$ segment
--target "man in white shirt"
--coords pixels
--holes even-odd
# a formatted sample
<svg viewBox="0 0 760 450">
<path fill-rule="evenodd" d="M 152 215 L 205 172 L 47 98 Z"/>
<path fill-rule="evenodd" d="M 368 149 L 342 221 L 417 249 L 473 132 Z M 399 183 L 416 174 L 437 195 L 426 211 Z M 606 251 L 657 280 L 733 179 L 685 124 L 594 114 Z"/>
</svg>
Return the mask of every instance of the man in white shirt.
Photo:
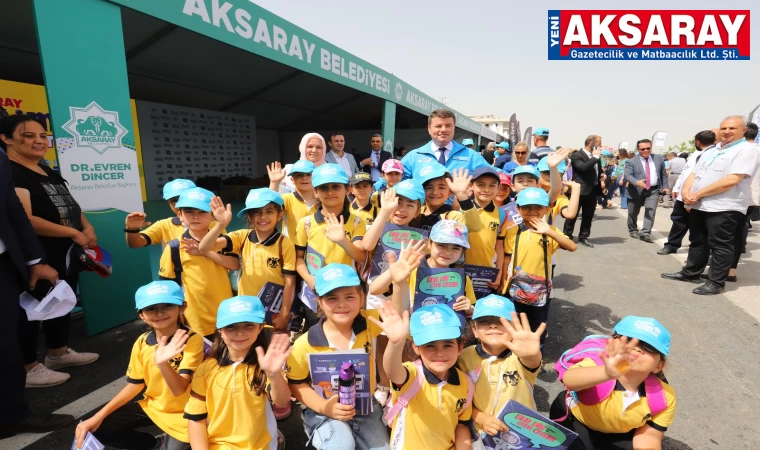
<svg viewBox="0 0 760 450">
<path fill-rule="evenodd" d="M 712 260 L 705 284 L 696 288 L 692 292 L 699 295 L 715 295 L 723 291 L 731 268 L 741 249 L 741 227 L 746 219 L 746 213 L 749 203 L 751 178 L 757 167 L 758 153 L 754 145 L 746 141 L 743 135 L 747 132 L 746 121 L 742 116 L 730 116 L 723 120 L 720 127 L 721 145 L 704 152 L 683 186 L 682 193 L 683 203 L 691 210 L 689 214 L 689 230 L 691 243 L 686 263 L 678 273 L 662 273 L 663 278 L 681 281 L 698 282 L 712 251 Z"/>
<path fill-rule="evenodd" d="M 672 189 L 685 166 L 687 160 L 675 152 L 669 152 L 667 156 L 668 164 L 667 163 L 668 179 L 668 184 Z M 668 202 L 665 208 L 672 208 L 674 199 L 672 195 L 668 195 Z"/>
<path fill-rule="evenodd" d="M 355 159 L 353 155 L 345 152 L 345 138 L 343 134 L 335 133 L 330 136 L 329 141 L 330 150 L 326 153 L 325 158 L 326 162 L 339 164 L 346 172 L 350 178 L 358 172 L 358 168 Z"/>
</svg>

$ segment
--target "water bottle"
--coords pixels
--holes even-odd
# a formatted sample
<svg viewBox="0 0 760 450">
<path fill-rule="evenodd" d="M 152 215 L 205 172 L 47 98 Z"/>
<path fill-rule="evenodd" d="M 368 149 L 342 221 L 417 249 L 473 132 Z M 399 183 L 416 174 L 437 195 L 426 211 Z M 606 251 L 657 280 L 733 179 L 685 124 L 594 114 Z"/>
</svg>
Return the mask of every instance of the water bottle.
<svg viewBox="0 0 760 450">
<path fill-rule="evenodd" d="M 355 408 L 355 392 L 356 388 L 355 379 L 355 368 L 353 363 L 345 362 L 341 366 L 339 376 L 339 403 L 345 405 L 349 405 Z"/>
</svg>

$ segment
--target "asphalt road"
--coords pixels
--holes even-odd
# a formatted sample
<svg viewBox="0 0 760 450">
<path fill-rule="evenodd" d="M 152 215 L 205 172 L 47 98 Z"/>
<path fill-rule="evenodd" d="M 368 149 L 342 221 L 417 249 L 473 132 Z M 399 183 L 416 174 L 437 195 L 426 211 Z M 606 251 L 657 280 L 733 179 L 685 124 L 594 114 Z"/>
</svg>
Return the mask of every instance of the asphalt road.
<svg viewBox="0 0 760 450">
<path fill-rule="evenodd" d="M 751 231 L 745 260 L 739 268 L 739 282 L 729 284 L 726 294 L 704 298 L 690 293 L 694 285 L 662 280 L 659 273 L 677 271 L 685 256 L 685 249 L 676 255 L 663 256 L 655 255 L 661 244 L 650 244 L 628 238 L 624 213 L 617 210 L 598 211 L 592 229 L 593 250 L 580 246 L 577 252 L 560 254 L 554 280 L 555 294 L 551 309 L 548 338 L 544 358 L 549 370 L 539 376 L 534 394 L 540 411 L 547 412 L 551 401 L 563 389 L 551 368 L 559 355 L 588 334 L 609 333 L 620 318 L 631 314 L 657 317 L 672 333 L 671 357 L 665 372 L 678 397 L 676 420 L 667 433 L 663 448 L 676 450 L 731 449 L 760 449 L 760 427 L 757 422 L 760 400 L 760 368 L 758 350 L 760 310 L 760 221 Z M 145 330 L 145 325 L 138 321 L 92 337 L 84 337 L 82 322 L 73 324 L 71 346 L 77 350 L 100 352 L 101 360 L 89 366 L 66 369 L 73 376 L 66 384 L 52 388 L 27 390 L 28 401 L 34 410 L 60 410 L 82 417 L 97 410 L 122 386 L 131 346 L 137 336 Z M 70 449 L 73 437 L 73 427 L 46 435 L 23 435 L 0 441 L 1 449 Z M 294 404 L 294 414 L 280 425 L 290 449 L 304 448 L 305 440 L 297 408 Z M 661 238 L 669 230 L 668 209 L 659 209 L 654 236 Z"/>
</svg>

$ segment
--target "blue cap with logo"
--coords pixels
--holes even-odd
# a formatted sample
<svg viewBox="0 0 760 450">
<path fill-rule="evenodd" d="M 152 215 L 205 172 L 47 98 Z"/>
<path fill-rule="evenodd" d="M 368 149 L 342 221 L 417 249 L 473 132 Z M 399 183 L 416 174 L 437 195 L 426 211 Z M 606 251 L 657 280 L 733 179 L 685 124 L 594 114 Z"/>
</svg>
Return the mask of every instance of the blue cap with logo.
<svg viewBox="0 0 760 450">
<path fill-rule="evenodd" d="M 175 206 L 178 208 L 192 208 L 207 212 L 211 211 L 210 203 L 214 193 L 205 189 L 196 187 L 185 190 L 181 193 L 178 201 Z"/>
<path fill-rule="evenodd" d="M 620 321 L 613 329 L 613 333 L 619 335 L 637 339 L 650 345 L 664 355 L 667 356 L 669 352 L 671 340 L 670 332 L 658 321 L 652 318 L 633 316 L 627 316 Z"/>
<path fill-rule="evenodd" d="M 496 148 L 497 147 L 503 148 L 508 150 L 510 147 L 508 142 L 504 141 L 500 142 L 501 143 L 496 144 Z"/>
<path fill-rule="evenodd" d="M 517 196 L 517 206 L 538 205 L 548 207 L 549 203 L 549 195 L 541 188 L 529 187 L 521 190 Z"/>
<path fill-rule="evenodd" d="M 499 179 L 499 172 L 493 167 L 489 165 L 485 165 L 487 166 L 482 166 L 478 168 L 473 172 L 472 177 L 472 182 L 479 178 L 483 176 L 491 176 L 497 180 L 498 183 Z"/>
<path fill-rule="evenodd" d="M 419 168 L 413 176 L 414 180 L 418 182 L 420 185 L 424 185 L 427 181 L 445 176 L 448 172 L 446 167 L 437 162 L 431 161 L 431 162 L 418 166 Z"/>
<path fill-rule="evenodd" d="M 540 127 L 542 128 L 537 128 L 533 133 L 534 137 L 535 136 L 549 137 L 549 130 L 546 128 Z"/>
<path fill-rule="evenodd" d="M 242 217 L 248 210 L 262 208 L 270 203 L 275 203 L 280 206 L 284 206 L 283 200 L 280 194 L 267 188 L 250 189 L 245 202 L 245 208 L 239 211 L 237 215 L 238 217 Z"/>
<path fill-rule="evenodd" d="M 491 316 L 505 318 L 509 320 L 512 318 L 511 313 L 516 311 L 516 310 L 512 301 L 504 297 L 495 294 L 491 294 L 476 301 L 472 320 L 473 320 L 483 317 Z"/>
<path fill-rule="evenodd" d="M 528 164 L 523 166 L 519 166 L 515 168 L 511 175 L 513 182 L 515 177 L 521 174 L 527 174 L 531 175 L 537 179 L 540 179 L 540 175 L 538 169 L 532 165 Z"/>
<path fill-rule="evenodd" d="M 611 157 L 612 155 L 612 153 L 608 150 L 602 150 L 601 155 L 607 157 Z"/>
<path fill-rule="evenodd" d="M 315 279 L 314 284 L 317 295 L 321 297 L 334 290 L 340 288 L 358 286 L 360 285 L 360 280 L 355 270 L 350 266 L 343 264 L 335 263 L 331 263 L 318 270 L 314 275 Z"/>
<path fill-rule="evenodd" d="M 539 172 L 549 172 L 550 170 L 546 157 L 543 157 L 538 163 L 537 168 Z M 561 174 L 565 173 L 566 169 L 566 163 L 563 159 L 557 167 L 559 173 Z"/>
<path fill-rule="evenodd" d="M 314 169 L 312 173 L 312 184 L 315 188 L 327 184 L 334 183 L 347 185 L 349 182 L 349 178 L 344 169 L 340 165 L 332 163 L 325 163 Z"/>
<path fill-rule="evenodd" d="M 218 329 L 231 325 L 239 323 L 256 323 L 260 324 L 264 323 L 266 312 L 261 300 L 255 296 L 235 296 L 221 302 L 218 308 L 216 325 Z"/>
<path fill-rule="evenodd" d="M 181 287 L 175 282 L 170 280 L 159 280 L 140 287 L 135 294 L 136 309 L 141 310 L 147 307 L 159 304 L 163 304 L 182 305 L 184 301 L 184 294 Z"/>
<path fill-rule="evenodd" d="M 175 197 L 179 197 L 182 192 L 188 189 L 196 187 L 195 183 L 189 180 L 183 179 L 176 179 L 165 184 L 163 188 L 163 199 L 168 200 Z"/>
<path fill-rule="evenodd" d="M 393 187 L 397 195 L 404 197 L 412 201 L 416 201 L 423 202 L 425 198 L 425 192 L 421 185 L 415 180 L 409 179 L 408 180 L 404 180 L 398 183 Z"/>
<path fill-rule="evenodd" d="M 410 319 L 410 334 L 415 345 L 420 346 L 435 341 L 456 339 L 461 336 L 461 321 L 451 307 L 441 304 L 434 304 L 421 307 L 414 311 Z"/>
<path fill-rule="evenodd" d="M 469 138 L 464 138 L 461 143 L 463 146 L 472 145 L 474 146 L 475 145 L 473 139 Z"/>
<path fill-rule="evenodd" d="M 432 242 L 443 244 L 450 244 L 457 245 L 469 249 L 470 247 L 468 239 L 468 230 L 466 226 L 455 220 L 447 220 L 443 219 L 435 224 L 430 231 L 429 237 Z"/>
<path fill-rule="evenodd" d="M 291 174 L 299 173 L 310 174 L 314 171 L 315 167 L 311 161 L 305 160 L 299 160 L 293 164 L 289 173 Z"/>
</svg>

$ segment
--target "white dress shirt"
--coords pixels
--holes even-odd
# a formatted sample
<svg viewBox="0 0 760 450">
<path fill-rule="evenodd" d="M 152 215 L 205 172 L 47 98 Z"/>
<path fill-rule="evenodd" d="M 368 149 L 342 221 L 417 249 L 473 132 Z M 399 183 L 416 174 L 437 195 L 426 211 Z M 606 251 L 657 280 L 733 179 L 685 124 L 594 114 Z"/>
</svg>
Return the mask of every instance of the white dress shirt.
<svg viewBox="0 0 760 450">
<path fill-rule="evenodd" d="M 451 155 L 451 153 L 453 149 L 453 141 L 451 141 L 444 147 L 439 147 L 434 143 L 436 142 L 431 142 L 431 143 L 430 147 L 437 160 L 440 158 L 441 148 L 446 148 L 445 161 L 448 161 Z"/>
<path fill-rule="evenodd" d="M 7 248 L 2 239 L 0 239 L 0 255 L 1 255 L 7 251 Z M 41 258 L 39 258 L 34 260 L 28 261 L 26 262 L 27 266 L 30 266 L 35 265 L 41 262 Z"/>
<path fill-rule="evenodd" d="M 677 180 L 674 186 L 670 187 L 672 191 L 678 192 L 677 201 L 683 201 L 681 193 L 682 187 L 685 181 L 692 172 L 700 155 L 705 151 L 701 150 L 695 150 L 687 159 L 686 165 L 683 167 L 682 171 Z M 707 150 L 713 147 L 712 145 L 704 150 Z"/>
<path fill-rule="evenodd" d="M 647 159 L 650 170 L 650 186 L 657 186 L 659 180 L 655 164 L 653 160 L 653 156 L 650 154 L 649 158 L 646 159 L 639 155 L 640 161 L 646 173 L 646 169 L 645 164 L 647 164 Z"/>
<path fill-rule="evenodd" d="M 374 182 L 382 177 L 382 173 L 380 164 L 381 156 L 382 149 L 376 152 L 373 148 L 370 152 L 370 159 L 374 165 L 371 169 L 370 173 L 373 181 Z"/>
<path fill-rule="evenodd" d="M 344 151 L 343 156 L 337 156 L 339 155 L 331 150 L 331 152 L 336 161 L 345 171 L 348 176 L 351 177 L 352 175 L 350 164 L 346 155 Z"/>
</svg>

